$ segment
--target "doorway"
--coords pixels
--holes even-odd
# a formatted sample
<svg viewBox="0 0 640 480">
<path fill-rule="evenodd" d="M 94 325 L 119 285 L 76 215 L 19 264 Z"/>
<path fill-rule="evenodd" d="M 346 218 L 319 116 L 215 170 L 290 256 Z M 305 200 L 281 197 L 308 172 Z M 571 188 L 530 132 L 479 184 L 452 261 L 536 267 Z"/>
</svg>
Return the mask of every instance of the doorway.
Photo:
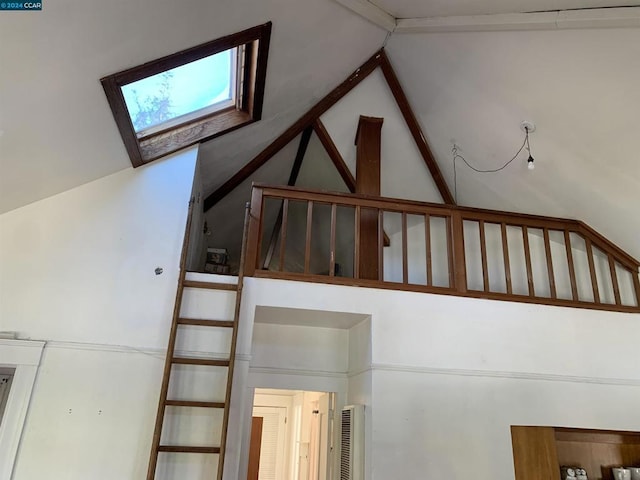
<svg viewBox="0 0 640 480">
<path fill-rule="evenodd" d="M 248 480 L 329 480 L 333 479 L 334 425 L 334 417 L 335 393 L 325 392 L 290 390 L 255 389 L 251 441 L 249 456 Z M 254 430 L 260 428 L 260 433 Z"/>
<path fill-rule="evenodd" d="M 4 412 L 8 399 L 14 374 L 14 369 L 0 368 L 0 425 L 2 424 L 2 420 Z"/>
</svg>

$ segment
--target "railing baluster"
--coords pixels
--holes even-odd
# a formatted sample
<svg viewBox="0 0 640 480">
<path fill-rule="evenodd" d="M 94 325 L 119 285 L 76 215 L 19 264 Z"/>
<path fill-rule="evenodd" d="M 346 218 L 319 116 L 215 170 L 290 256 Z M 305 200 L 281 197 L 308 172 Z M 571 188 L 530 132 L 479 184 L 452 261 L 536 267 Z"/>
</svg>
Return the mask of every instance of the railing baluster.
<svg viewBox="0 0 640 480">
<path fill-rule="evenodd" d="M 355 215 L 354 238 L 354 278 L 359 280 L 360 276 L 360 237 L 361 233 L 360 229 L 361 217 L 361 208 L 358 204 L 355 208 Z"/>
<path fill-rule="evenodd" d="M 308 274 L 310 269 L 311 243 L 312 220 L 313 216 L 313 201 L 309 200 L 307 209 L 306 232 L 305 249 L 304 272 L 306 274 Z"/>
<path fill-rule="evenodd" d="M 481 257 L 483 277 L 483 288 L 485 292 L 489 292 L 490 288 L 488 270 L 487 252 L 486 243 L 485 227 L 484 220 L 479 220 L 478 223 L 479 229 L 480 243 Z"/>
<path fill-rule="evenodd" d="M 543 228 L 543 232 L 545 248 L 545 252 L 548 275 L 550 291 L 551 298 L 557 298 L 557 293 L 554 274 L 552 254 L 551 249 L 550 242 L 550 238 L 548 228 Z"/>
<path fill-rule="evenodd" d="M 572 250 L 569 230 L 564 230 L 565 247 L 570 277 L 570 281 L 572 293 L 572 297 L 575 302 L 579 300 L 578 296 L 576 279 L 575 268 L 573 260 Z"/>
<path fill-rule="evenodd" d="M 281 237 L 280 243 L 280 247 L 279 270 L 282 272 L 284 269 L 284 264 L 286 244 L 286 235 L 288 218 L 288 214 L 289 200 L 285 198 L 283 202 L 282 209 Z"/>
<path fill-rule="evenodd" d="M 331 206 L 331 216 L 330 239 L 330 257 L 329 276 L 335 276 L 335 272 L 336 240 L 336 224 L 337 210 L 337 206 L 334 202 Z"/>
<path fill-rule="evenodd" d="M 640 308 L 640 278 L 638 272 L 638 268 L 634 268 L 636 269 L 631 270 L 635 294 L 636 302 L 636 306 Z"/>
<path fill-rule="evenodd" d="M 596 272 L 593 254 L 592 242 L 590 238 L 586 235 L 585 240 L 586 251 L 588 262 L 593 293 L 594 299 L 594 303 L 598 304 L 601 303 L 600 299 L 599 290 Z"/>
<path fill-rule="evenodd" d="M 616 306 L 617 305 L 621 305 L 621 299 L 618 280 L 615 265 L 615 261 L 614 257 L 610 254 L 608 254 L 608 260 L 610 271 L 611 277 L 614 296 Z"/>
<path fill-rule="evenodd" d="M 527 272 L 528 292 L 530 297 L 535 297 L 535 291 L 532 272 L 531 256 L 527 226 L 522 225 L 523 242 L 525 257 L 526 268 Z"/>
<path fill-rule="evenodd" d="M 510 295 L 513 293 L 511 276 L 510 267 L 510 261 L 508 243 L 506 225 L 505 223 L 501 223 L 501 235 L 503 256 L 505 275 L 506 289 L 508 294 Z"/>
<path fill-rule="evenodd" d="M 432 253 L 431 248 L 431 237 L 430 218 L 430 214 L 425 214 L 425 237 L 426 259 L 426 271 L 427 285 L 432 285 L 433 283 Z"/>
<path fill-rule="evenodd" d="M 384 245 L 383 215 L 383 210 L 379 208 L 378 213 L 378 238 L 377 242 L 378 254 L 378 273 L 379 281 L 384 281 L 384 257 L 383 253 Z"/>
<path fill-rule="evenodd" d="M 449 285 L 448 283 L 449 288 L 454 289 L 455 287 L 455 270 L 454 257 L 453 234 L 453 223 L 452 216 L 446 216 L 446 237 L 447 247 L 448 269 Z"/>
<path fill-rule="evenodd" d="M 459 292 L 467 292 L 466 272 L 465 249 L 464 239 L 463 220 L 461 213 L 458 211 L 452 211 L 452 226 L 453 254 L 452 256 L 455 272 L 455 289 Z"/>
<path fill-rule="evenodd" d="M 403 283 L 408 285 L 408 243 L 407 234 L 408 236 L 407 227 L 407 216 L 406 212 L 402 212 L 402 257 L 403 279 Z"/>
</svg>

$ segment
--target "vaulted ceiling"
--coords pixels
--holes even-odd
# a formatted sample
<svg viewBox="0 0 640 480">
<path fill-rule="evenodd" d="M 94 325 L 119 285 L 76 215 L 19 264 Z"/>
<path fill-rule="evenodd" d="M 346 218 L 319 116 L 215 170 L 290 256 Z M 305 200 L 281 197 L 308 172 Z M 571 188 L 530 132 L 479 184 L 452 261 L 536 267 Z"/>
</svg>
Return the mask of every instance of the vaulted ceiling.
<svg viewBox="0 0 640 480">
<path fill-rule="evenodd" d="M 396 18 L 422 18 L 426 17 L 476 15 L 534 12 L 558 10 L 581 9 L 637 5 L 637 0 L 484 0 L 480 1 L 474 0 L 431 0 L 427 1 L 413 0 L 372 0 L 370 2 Z"/>
<path fill-rule="evenodd" d="M 333 0 L 243 0 L 208 2 L 198 0 L 174 2 L 148 0 L 103 2 L 47 2 L 42 12 L 3 12 L 0 16 L 0 41 L 4 48 L 0 49 L 0 213 L 77 186 L 130 166 L 98 79 L 103 76 L 269 20 L 273 22 L 263 121 L 206 143 L 200 148 L 205 191 L 211 193 L 382 45 L 388 32 Z M 496 168 L 510 159 L 522 143 L 521 120 L 531 120 L 538 126 L 530 141 L 537 169 L 528 172 L 522 159 L 498 174 L 480 174 L 458 164 L 457 187 L 459 204 L 583 219 L 632 254 L 640 258 L 640 165 L 636 141 L 640 136 L 637 117 L 640 94 L 640 28 L 391 34 L 385 48 L 452 191 L 454 187 L 451 148 L 455 141 L 465 158 L 480 169 Z M 620 0 L 374 0 L 374 4 L 389 18 L 492 14 L 632 5 L 637 2 Z"/>
<path fill-rule="evenodd" d="M 385 32 L 330 0 L 219 0 L 214 2 L 202 0 L 145 0 L 83 1 L 57 0 L 44 3 L 42 12 L 0 12 L 0 191 L 0 212 L 4 212 L 129 167 L 130 163 L 99 81 L 103 76 L 269 21 L 273 22 L 263 121 L 207 146 L 207 155 L 215 159 L 224 153 L 220 168 L 209 173 L 215 178 L 233 173 L 255 152 L 367 58 L 381 46 Z"/>
</svg>

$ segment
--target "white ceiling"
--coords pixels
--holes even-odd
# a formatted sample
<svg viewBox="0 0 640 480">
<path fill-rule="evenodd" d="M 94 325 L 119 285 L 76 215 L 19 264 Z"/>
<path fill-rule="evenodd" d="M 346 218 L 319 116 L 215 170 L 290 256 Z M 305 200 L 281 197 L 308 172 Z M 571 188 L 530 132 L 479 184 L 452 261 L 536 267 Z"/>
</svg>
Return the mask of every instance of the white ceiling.
<svg viewBox="0 0 640 480">
<path fill-rule="evenodd" d="M 636 257 L 640 259 L 640 151 L 638 144 L 640 133 L 637 117 L 640 93 L 640 29 L 588 30 L 421 34 L 392 36 L 387 47 L 389 55 L 449 184 L 453 188 L 452 139 L 461 146 L 463 155 L 479 169 L 498 168 L 513 156 L 522 143 L 523 134 L 519 127 L 521 120 L 534 121 L 538 128 L 531 136 L 531 146 L 536 165 L 534 172 L 526 170 L 526 154 L 504 171 L 494 174 L 480 174 L 458 164 L 458 203 L 463 205 L 582 219 Z"/>
<path fill-rule="evenodd" d="M 0 171 L 0 213 L 131 167 L 98 80 L 103 76 L 271 19 L 273 26 L 263 120 L 201 146 L 205 192 L 212 192 L 380 47 L 387 33 L 332 0 L 252 0 L 217 1 L 115 0 L 111 2 L 58 0 L 46 4 L 43 12 L 4 12 L 0 17 Z M 523 160 L 497 175 L 480 175 L 461 167 L 458 171 L 458 199 L 461 204 L 583 219 L 636 257 L 640 257 L 640 224 L 637 211 L 640 200 L 640 130 L 637 117 L 640 94 L 640 28 L 622 29 L 464 33 L 394 34 L 388 41 L 387 52 L 449 184 L 453 186 L 451 142 L 454 138 L 469 161 L 482 168 L 496 167 L 512 156 L 521 143 L 520 120 L 533 120 L 539 129 L 530 138 L 537 170 L 528 172 Z M 633 4 L 637 2 L 558 0 L 375 0 L 382 8 L 399 17 L 488 14 L 503 12 Z"/>
<path fill-rule="evenodd" d="M 384 31 L 328 0 L 260 0 L 207 1 L 199 0 L 141 0 L 85 1 L 57 0 L 45 3 L 42 12 L 1 12 L 0 17 L 0 157 L 0 213 L 13 209 L 129 167 L 129 161 L 99 82 L 101 77 L 192 46 L 271 20 L 273 25 L 264 110 L 264 121 L 205 148 L 207 155 L 224 157 L 224 165 L 211 171 L 204 165 L 209 189 L 220 183 L 218 179 L 238 169 L 238 165 L 290 124 L 310 105 L 330 90 L 377 49 L 384 39 Z M 253 141 L 237 141 L 248 134 Z"/>
<path fill-rule="evenodd" d="M 639 5 L 637 0 L 480 0 L 370 0 L 370 2 L 396 18 L 414 18 L 448 16 L 458 16 L 533 12 L 575 9 L 596 8 Z"/>
</svg>

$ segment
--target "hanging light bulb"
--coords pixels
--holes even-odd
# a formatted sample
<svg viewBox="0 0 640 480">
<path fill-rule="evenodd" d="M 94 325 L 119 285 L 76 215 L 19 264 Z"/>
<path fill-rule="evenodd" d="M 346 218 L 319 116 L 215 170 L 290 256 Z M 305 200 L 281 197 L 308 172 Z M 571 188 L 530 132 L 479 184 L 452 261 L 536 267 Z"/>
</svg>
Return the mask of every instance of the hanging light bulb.
<svg viewBox="0 0 640 480">
<path fill-rule="evenodd" d="M 528 170 L 534 170 L 535 168 L 534 159 L 531 154 L 531 150 L 529 142 L 529 134 L 535 130 L 535 126 L 533 123 L 526 121 L 521 122 L 521 127 L 525 132 L 526 137 L 525 139 L 527 151 L 530 153 L 527 160 L 527 166 Z"/>
</svg>

